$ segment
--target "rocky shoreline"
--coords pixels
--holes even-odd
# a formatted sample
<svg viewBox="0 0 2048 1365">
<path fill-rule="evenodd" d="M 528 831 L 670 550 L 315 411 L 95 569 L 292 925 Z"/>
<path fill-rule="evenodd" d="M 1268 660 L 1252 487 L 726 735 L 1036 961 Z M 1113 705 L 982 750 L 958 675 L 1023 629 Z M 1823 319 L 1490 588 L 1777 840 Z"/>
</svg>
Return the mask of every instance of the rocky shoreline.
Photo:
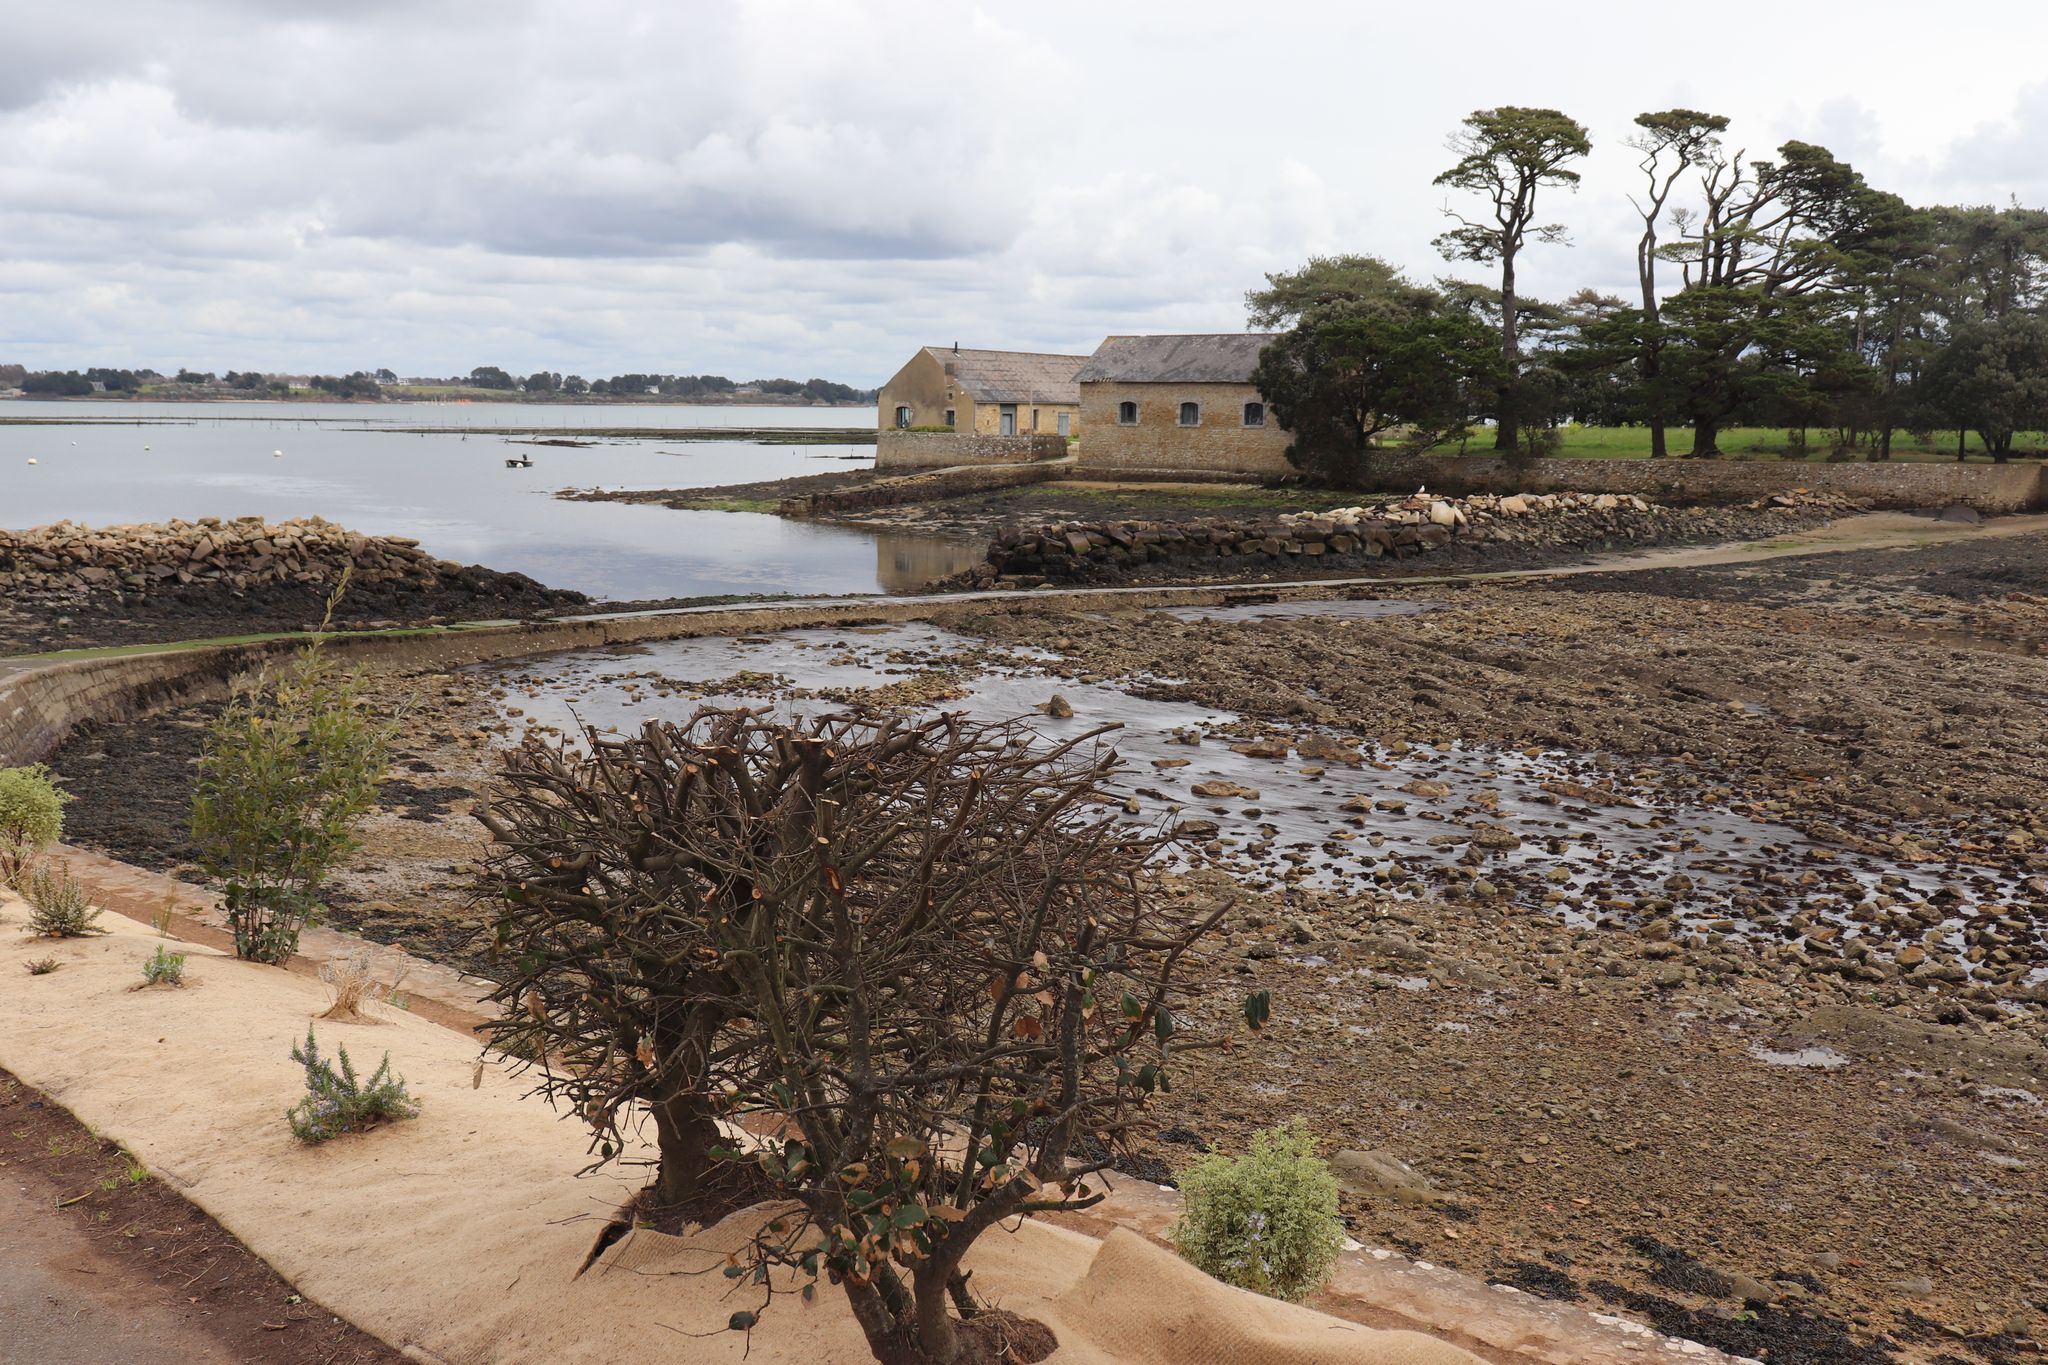
<svg viewBox="0 0 2048 1365">
<path fill-rule="evenodd" d="M 115 645 L 308 628 L 319 623 L 329 596 L 346 570 L 350 584 L 335 612 L 335 624 L 356 628 L 537 615 L 588 603 L 584 594 L 547 587 L 526 576 L 434 558 L 408 537 L 365 535 L 316 517 L 273 523 L 253 517 L 93 527 L 67 521 L 23 531 L 0 531 L 0 653 Z"/>
<path fill-rule="evenodd" d="M 1278 565 L 1304 570 L 1410 557 L 1449 546 L 1504 546 L 1533 551 L 1749 538 L 1797 529 L 1863 506 L 1834 496 L 1800 492 L 1779 495 L 1734 507 L 1669 507 L 1630 495 L 1571 493 L 1436 497 L 1425 493 L 1325 511 L 1167 521 L 1123 520 L 1064 522 L 997 532 L 985 563 L 964 577 L 976 586 L 1034 587 L 1047 582 L 1091 582 L 1200 565 L 1225 575 L 1242 566 L 1262 571 Z"/>
</svg>

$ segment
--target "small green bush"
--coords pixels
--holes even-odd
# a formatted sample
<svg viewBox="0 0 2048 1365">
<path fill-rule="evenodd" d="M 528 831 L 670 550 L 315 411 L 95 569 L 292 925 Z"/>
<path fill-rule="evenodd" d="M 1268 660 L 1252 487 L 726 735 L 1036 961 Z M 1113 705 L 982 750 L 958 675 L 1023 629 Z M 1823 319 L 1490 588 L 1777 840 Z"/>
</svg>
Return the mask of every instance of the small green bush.
<svg viewBox="0 0 2048 1365">
<path fill-rule="evenodd" d="M 24 893 L 30 907 L 28 925 L 35 937 L 74 938 L 105 932 L 95 924 L 102 910 L 89 904 L 83 888 L 71 874 L 68 863 L 43 861 L 33 864 L 25 880 Z"/>
<path fill-rule="evenodd" d="M 391 1074 L 389 1053 L 367 1082 L 360 1081 L 344 1048 L 338 1049 L 338 1067 L 321 1056 L 311 1026 L 303 1047 L 293 1046 L 291 1058 L 303 1067 L 308 1094 L 286 1114 L 293 1134 L 303 1142 L 319 1143 L 348 1132 L 362 1132 L 383 1123 L 417 1118 L 421 1107 L 407 1092 L 403 1079 Z"/>
<path fill-rule="evenodd" d="M 336 667 L 315 640 L 275 675 L 266 672 L 238 693 L 215 723 L 203 747 L 190 825 L 203 868 L 221 884 L 238 957 L 282 965 L 295 953 L 303 927 L 318 920 L 326 877 L 357 846 L 356 827 L 375 802 L 395 726 L 374 716 L 361 672 Z M 340 588 L 329 602 L 329 616 L 340 596 Z"/>
<path fill-rule="evenodd" d="M 61 837 L 64 805 L 73 798 L 55 785 L 45 765 L 37 764 L 24 767 L 0 768 L 0 880 L 14 886 L 35 854 Z"/>
<path fill-rule="evenodd" d="M 23 964 L 30 975 L 37 976 L 53 973 L 61 968 L 62 963 L 54 957 L 46 957 L 41 959 L 27 961 Z"/>
<path fill-rule="evenodd" d="M 146 959 L 142 967 L 145 986 L 164 985 L 176 987 L 183 985 L 183 976 L 187 955 L 183 953 L 169 953 L 160 944 L 151 957 Z"/>
<path fill-rule="evenodd" d="M 1293 1303 L 1314 1296 L 1327 1282 L 1341 1250 L 1343 1236 L 1338 1207 L 1338 1185 L 1325 1163 L 1314 1155 L 1313 1137 L 1298 1118 L 1292 1124 L 1255 1133 L 1245 1157 L 1211 1155 L 1199 1158 L 1180 1173 L 1183 1209 L 1170 1234 L 1181 1256 L 1202 1271 L 1230 1284 Z"/>
</svg>

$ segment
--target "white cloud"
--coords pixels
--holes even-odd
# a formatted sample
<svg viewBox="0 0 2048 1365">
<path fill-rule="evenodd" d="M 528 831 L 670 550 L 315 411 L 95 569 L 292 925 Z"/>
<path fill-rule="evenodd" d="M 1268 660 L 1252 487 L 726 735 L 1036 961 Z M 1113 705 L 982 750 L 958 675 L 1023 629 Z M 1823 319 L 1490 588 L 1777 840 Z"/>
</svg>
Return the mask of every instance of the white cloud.
<svg viewBox="0 0 2048 1365">
<path fill-rule="evenodd" d="M 2037 147 L 2048 130 L 2048 86 L 2001 101 L 1941 99 L 1937 72 L 1972 69 L 1985 44 L 2026 52 L 2048 37 L 2048 13 L 2021 6 L 1929 28 L 1920 6 L 1880 0 L 1845 27 L 1835 6 L 1789 0 L 1773 12 L 1769 45 L 1745 33 L 1742 61 L 1709 47 L 1690 16 L 1601 1 L 1542 11 L 1491 0 L 1455 12 L 1271 0 L 1267 5 L 1046 3 L 1025 7 L 919 0 L 756 0 L 732 6 L 546 5 L 536 0 L 385 0 L 365 4 L 112 0 L 86 23 L 52 6 L 11 20 L 0 50 L 0 357 L 42 365 L 105 363 L 448 372 L 481 363 L 600 372 L 646 368 L 879 379 L 923 341 L 1086 348 L 1107 331 L 1238 326 L 1243 290 L 1314 251 L 1373 250 L 1423 278 L 1450 270 L 1434 254 L 1444 136 L 1473 103 L 1554 103 L 1587 122 L 1597 144 L 1580 193 L 1551 201 L 1578 245 L 1531 252 L 1528 284 L 1540 293 L 1631 287 L 1633 159 L 1619 146 L 1637 109 L 1689 104 L 1734 115 L 1738 143 L 1760 153 L 1791 137 L 1828 143 L 1889 189 L 1955 201 L 2048 200 Z"/>
</svg>

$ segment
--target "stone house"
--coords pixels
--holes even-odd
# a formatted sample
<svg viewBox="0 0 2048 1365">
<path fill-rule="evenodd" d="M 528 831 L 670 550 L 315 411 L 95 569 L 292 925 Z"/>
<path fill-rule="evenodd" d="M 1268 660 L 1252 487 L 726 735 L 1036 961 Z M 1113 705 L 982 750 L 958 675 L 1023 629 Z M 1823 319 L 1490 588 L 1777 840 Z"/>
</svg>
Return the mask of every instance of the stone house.
<svg viewBox="0 0 2048 1365">
<path fill-rule="evenodd" d="M 986 436 L 1077 435 L 1080 395 L 1074 376 L 1089 357 L 960 348 L 956 343 L 952 348 L 923 347 L 879 390 L 878 427 L 881 431 L 939 428 Z"/>
<path fill-rule="evenodd" d="M 1251 381 L 1260 353 L 1276 333 L 1231 333 L 1109 337 L 1079 371 L 1081 425 L 1087 433 L 1079 452 L 1080 464 L 1091 468 L 1201 471 L 1263 476 L 1291 472 L 1284 453 L 1292 437 L 1277 425 Z"/>
</svg>

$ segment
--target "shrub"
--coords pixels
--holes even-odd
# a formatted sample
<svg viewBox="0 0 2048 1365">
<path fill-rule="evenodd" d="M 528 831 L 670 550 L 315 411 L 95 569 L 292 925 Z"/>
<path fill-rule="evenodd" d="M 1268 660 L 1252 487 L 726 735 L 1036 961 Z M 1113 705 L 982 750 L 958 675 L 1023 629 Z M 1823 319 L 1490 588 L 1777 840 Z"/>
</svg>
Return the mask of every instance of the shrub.
<svg viewBox="0 0 2048 1365">
<path fill-rule="evenodd" d="M 61 962 L 53 957 L 47 957 L 26 961 L 23 965 L 30 975 L 37 976 L 54 973 L 62 966 Z"/>
<path fill-rule="evenodd" d="M 407 1092 L 403 1079 L 391 1074 L 389 1052 L 367 1082 L 360 1081 L 344 1047 L 337 1050 L 338 1067 L 320 1055 L 310 1026 L 303 1048 L 295 1044 L 290 1057 L 304 1068 L 307 1095 L 286 1114 L 294 1136 L 306 1143 L 320 1143 L 345 1133 L 365 1131 L 383 1123 L 417 1118 L 421 1107 Z"/>
<path fill-rule="evenodd" d="M 187 955 L 183 953 L 169 953 L 160 944 L 150 958 L 146 959 L 142 967 L 145 986 L 163 985 L 178 987 L 183 985 L 183 976 Z"/>
<path fill-rule="evenodd" d="M 1336 1263 L 1343 1239 L 1338 1209 L 1338 1185 L 1325 1163 L 1314 1155 L 1312 1135 L 1298 1118 L 1292 1124 L 1255 1133 L 1247 1155 L 1236 1158 L 1215 1154 L 1196 1159 L 1180 1175 L 1184 1206 L 1170 1233 L 1181 1256 L 1205 1272 L 1229 1284 L 1296 1303 L 1311 1297 L 1325 1285 Z"/>
<path fill-rule="evenodd" d="M 0 768 L 0 882 L 14 885 L 36 853 L 55 842 L 62 834 L 64 806 L 73 798 L 55 785 L 45 765 L 37 764 L 24 767 Z"/>
<path fill-rule="evenodd" d="M 302 928 L 317 920 L 325 878 L 357 846 L 356 827 L 375 801 L 377 784 L 386 769 L 393 726 L 372 716 L 361 673 L 334 667 L 316 639 L 274 678 L 266 672 L 237 693 L 215 724 L 204 746 L 190 823 L 204 869 L 223 884 L 224 904 L 239 957 L 282 965 L 295 952 Z"/>
<path fill-rule="evenodd" d="M 71 874 L 68 863 L 35 862 L 28 873 L 24 893 L 30 907 L 28 925 L 35 937 L 74 938 L 104 932 L 96 924 L 102 910 L 89 904 L 82 886 Z"/>
<path fill-rule="evenodd" d="M 662 1154 L 657 1198 L 696 1192 L 746 1166 L 793 1210 L 763 1228 L 724 1273 L 761 1293 L 730 1325 L 747 1330 L 791 1268 L 810 1298 L 822 1277 L 840 1286 L 877 1359 L 910 1362 L 995 1359 L 997 1339 L 1021 1325 L 976 1303 L 961 1262 L 978 1236 L 1010 1219 L 1100 1202 L 1088 1179 L 1108 1166 L 1178 1046 L 1184 953 L 1228 908 L 1183 920 L 1141 880 L 1162 839 L 1124 823 L 1105 791 L 1120 763 L 1096 730 L 1043 748 L 1023 725 L 979 726 L 956 714 L 917 720 L 855 713 L 784 725 L 755 712 L 702 710 L 683 726 L 655 722 L 630 738 L 584 734 L 585 753 L 528 739 L 477 813 L 495 838 L 488 873 L 499 898 L 496 1050 L 537 1059 L 545 1090 L 590 1122 L 601 1161 L 617 1154 L 621 1121 L 651 1107 Z M 770 1136 L 745 1154 L 723 1146 L 721 1118 Z"/>
<path fill-rule="evenodd" d="M 387 989 L 376 980 L 376 950 L 366 949 L 340 960 L 323 963 L 319 970 L 320 979 L 329 991 L 330 1005 L 319 1017 L 344 1022 L 377 1022 L 364 1012 L 363 1007 L 367 1001 L 381 998 L 386 1003 L 402 1008 L 399 987 L 406 973 L 403 968 Z"/>
</svg>

